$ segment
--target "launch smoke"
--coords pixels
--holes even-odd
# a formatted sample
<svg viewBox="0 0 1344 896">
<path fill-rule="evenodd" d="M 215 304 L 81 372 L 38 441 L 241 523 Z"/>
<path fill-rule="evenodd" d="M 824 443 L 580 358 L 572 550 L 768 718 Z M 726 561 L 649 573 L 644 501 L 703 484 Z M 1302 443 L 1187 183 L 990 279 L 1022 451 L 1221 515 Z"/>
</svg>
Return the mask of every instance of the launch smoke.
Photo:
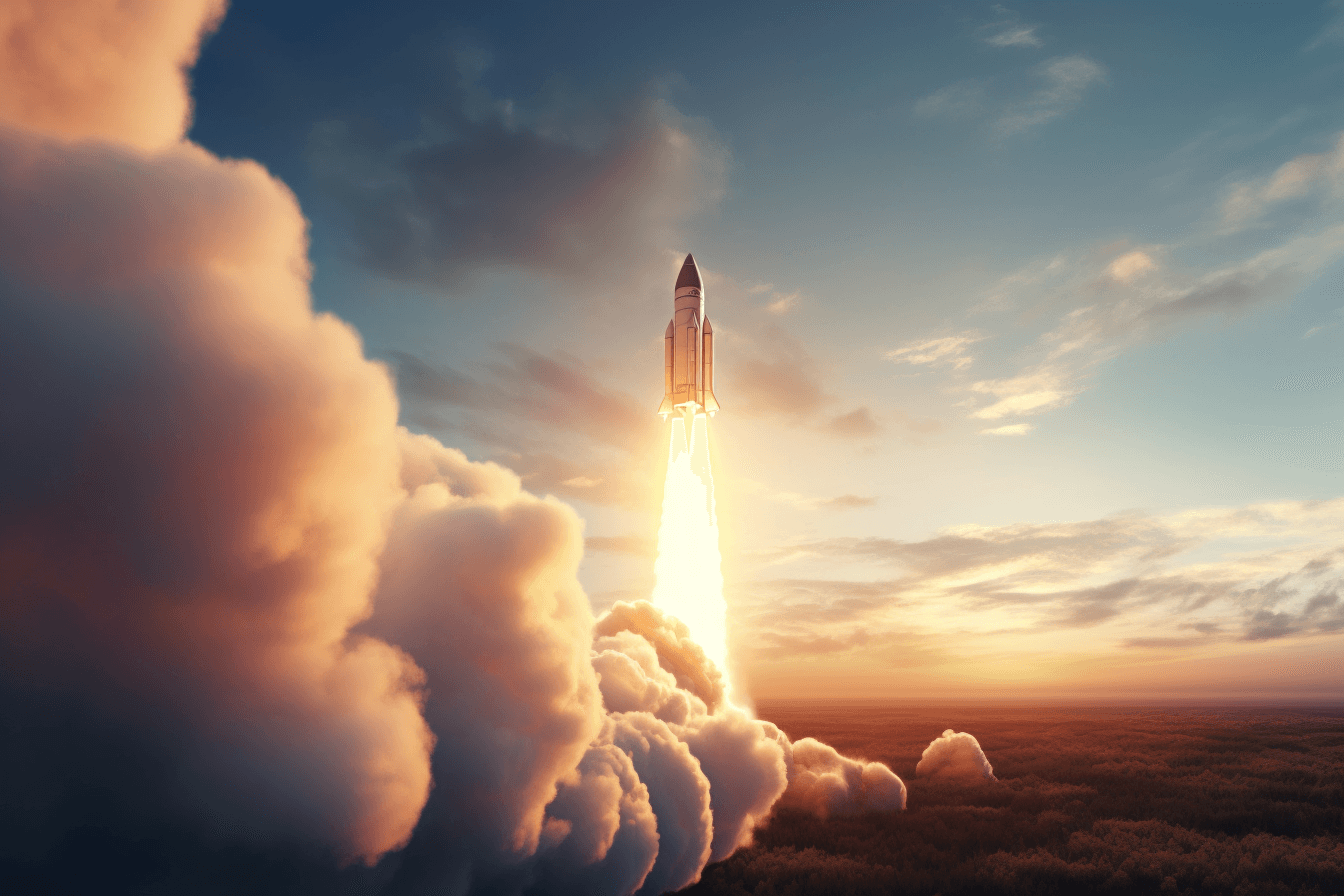
<svg viewBox="0 0 1344 896">
<path fill-rule="evenodd" d="M 305 220 L 291 192 L 254 162 L 221 159 L 185 138 L 190 102 L 182 70 L 223 4 L 0 1 L 0 378 L 9 390 L 0 448 L 0 805 L 19 808 L 0 817 L 0 890 L 47 890 L 92 855 L 130 858 L 96 864 L 97 888 L 119 891 L 253 891 L 267 879 L 330 894 L 346 874 L 370 892 L 654 894 L 683 886 L 746 842 L 780 799 L 821 814 L 901 808 L 905 791 L 894 775 L 784 734 L 725 699 L 724 608 L 706 431 L 696 414 L 674 420 L 656 603 L 619 604 L 597 621 L 577 578 L 583 522 L 562 502 L 525 493 L 515 474 L 398 427 L 395 393 L 385 367 L 366 358 L 353 328 L 311 308 Z"/>
<path fill-rule="evenodd" d="M 993 769 L 975 737 L 966 732 L 955 732 L 948 728 L 926 748 L 916 768 L 918 777 L 968 781 L 996 781 Z"/>
</svg>

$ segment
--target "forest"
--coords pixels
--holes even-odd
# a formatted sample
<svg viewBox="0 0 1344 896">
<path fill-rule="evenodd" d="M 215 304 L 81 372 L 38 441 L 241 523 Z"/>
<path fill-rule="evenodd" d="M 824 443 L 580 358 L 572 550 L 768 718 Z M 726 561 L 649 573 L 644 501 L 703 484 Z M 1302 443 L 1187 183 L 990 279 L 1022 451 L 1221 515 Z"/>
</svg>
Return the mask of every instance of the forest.
<svg viewBox="0 0 1344 896">
<path fill-rule="evenodd" d="M 1225 894 L 1229 896 L 1321 896 L 1344 893 L 1344 710 L 1337 708 L 1196 707 L 1005 707 L 989 708 L 771 702 L 757 706 L 758 716 L 775 722 L 792 738 L 815 736 L 849 755 L 886 762 L 909 787 L 906 812 L 823 820 L 781 811 L 757 832 L 754 845 L 706 869 L 699 883 L 681 892 L 688 895 L 797 896 L 831 894 L 1032 894 Z M 922 750 L 947 727 L 976 736 L 999 780 L 974 784 L 919 779 L 914 772 Z"/>
</svg>

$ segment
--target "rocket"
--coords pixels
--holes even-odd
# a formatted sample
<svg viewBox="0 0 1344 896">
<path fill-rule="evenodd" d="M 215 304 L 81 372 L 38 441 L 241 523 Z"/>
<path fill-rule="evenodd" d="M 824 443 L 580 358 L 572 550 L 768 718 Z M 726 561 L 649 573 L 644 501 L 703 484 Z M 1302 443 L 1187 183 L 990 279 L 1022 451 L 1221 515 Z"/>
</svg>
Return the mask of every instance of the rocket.
<svg viewBox="0 0 1344 896">
<path fill-rule="evenodd" d="M 674 412 L 685 413 L 688 419 L 702 413 L 712 415 L 720 408 L 713 391 L 714 356 L 713 351 L 713 330 L 704 312 L 704 296 L 701 278 L 692 255 L 688 253 L 674 285 L 674 314 L 665 332 L 665 395 L 658 412 L 664 419 Z"/>
</svg>

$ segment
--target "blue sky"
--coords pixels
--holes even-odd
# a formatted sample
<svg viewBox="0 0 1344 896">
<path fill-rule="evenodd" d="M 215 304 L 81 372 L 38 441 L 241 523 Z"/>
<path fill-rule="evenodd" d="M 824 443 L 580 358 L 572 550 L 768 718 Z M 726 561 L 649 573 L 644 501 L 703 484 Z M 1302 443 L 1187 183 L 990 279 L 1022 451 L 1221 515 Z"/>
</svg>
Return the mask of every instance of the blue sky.
<svg viewBox="0 0 1344 896">
<path fill-rule="evenodd" d="M 405 424 L 519 471 L 528 487 L 574 503 L 594 540 L 582 574 L 595 606 L 649 592 L 662 458 L 657 417 L 662 336 L 679 258 L 692 250 L 706 273 L 707 309 L 718 334 L 721 414 L 713 428 L 732 626 L 751 686 L 760 693 L 1133 694 L 1327 697 L 1340 694 L 1344 398 L 1344 7 L 1338 3 L 1230 4 L 1195 3 L 590 5 L 390 3 L 379 5 L 236 2 L 194 69 L 195 140 L 220 155 L 257 158 L 294 190 L 311 222 L 314 302 L 356 324 L 369 351 L 398 370 Z M 1321 656 L 1319 665 L 1288 668 L 1289 657 Z"/>
</svg>

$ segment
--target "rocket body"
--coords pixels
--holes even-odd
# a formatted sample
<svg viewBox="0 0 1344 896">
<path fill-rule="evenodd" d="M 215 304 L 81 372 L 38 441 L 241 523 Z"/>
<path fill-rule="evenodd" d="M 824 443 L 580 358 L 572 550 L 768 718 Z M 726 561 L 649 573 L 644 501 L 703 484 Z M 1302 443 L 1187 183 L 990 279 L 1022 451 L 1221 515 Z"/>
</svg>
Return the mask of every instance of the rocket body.
<svg viewBox="0 0 1344 896">
<path fill-rule="evenodd" d="M 665 332 L 665 395 L 658 412 L 664 418 L 673 413 L 682 413 L 690 417 L 702 413 L 713 415 L 719 408 L 713 389 L 714 360 L 712 327 L 704 312 L 704 298 L 702 282 L 692 255 L 688 253 L 674 287 L 674 314 Z"/>
</svg>

